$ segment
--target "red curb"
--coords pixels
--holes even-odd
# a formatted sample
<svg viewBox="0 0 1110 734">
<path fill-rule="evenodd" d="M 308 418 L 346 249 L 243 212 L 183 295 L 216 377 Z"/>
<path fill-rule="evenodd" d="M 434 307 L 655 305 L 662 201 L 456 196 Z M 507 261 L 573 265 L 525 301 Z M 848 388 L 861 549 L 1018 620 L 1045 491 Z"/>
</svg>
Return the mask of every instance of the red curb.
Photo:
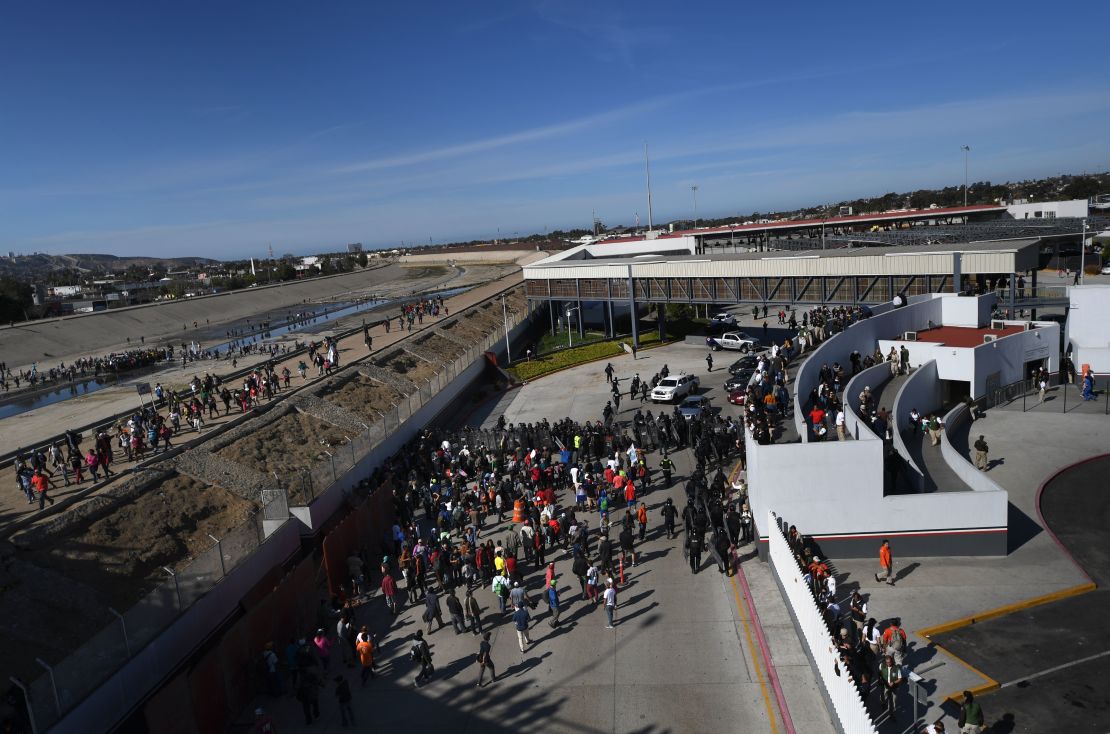
<svg viewBox="0 0 1110 734">
<path fill-rule="evenodd" d="M 788 734 L 796 734 L 789 711 L 764 633 L 742 566 L 736 565 L 736 575 L 742 588 L 747 606 L 755 629 L 757 641 L 766 664 L 768 674 L 783 721 L 784 728 Z"/>
</svg>

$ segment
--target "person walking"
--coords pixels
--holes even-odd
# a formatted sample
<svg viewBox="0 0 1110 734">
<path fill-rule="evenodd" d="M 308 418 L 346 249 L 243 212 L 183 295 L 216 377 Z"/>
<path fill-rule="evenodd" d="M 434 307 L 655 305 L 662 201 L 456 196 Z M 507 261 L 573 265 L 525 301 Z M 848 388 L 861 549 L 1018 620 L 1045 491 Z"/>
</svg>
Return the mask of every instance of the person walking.
<svg viewBox="0 0 1110 734">
<path fill-rule="evenodd" d="M 432 663 L 432 653 L 427 643 L 423 637 L 423 630 L 418 629 L 414 634 L 412 646 L 410 650 L 410 656 L 413 661 L 419 663 L 420 669 L 414 681 L 414 686 L 420 686 L 423 682 L 427 682 L 434 673 L 434 667 Z"/>
<path fill-rule="evenodd" d="M 366 626 L 363 626 L 362 631 L 358 638 L 355 647 L 361 668 L 360 679 L 361 677 L 361 685 L 365 687 L 367 680 L 376 676 L 373 670 L 374 664 L 374 638 L 370 635 Z"/>
<path fill-rule="evenodd" d="M 457 598 L 455 590 L 451 589 L 448 593 L 446 604 L 451 620 L 457 634 L 463 634 L 466 628 L 464 621 L 464 612 L 462 604 Z"/>
<path fill-rule="evenodd" d="M 528 611 L 527 606 L 522 604 L 516 607 L 512 617 L 517 635 L 518 643 L 522 656 L 526 650 L 526 644 L 532 644 L 529 634 L 529 629 L 530 615 Z"/>
<path fill-rule="evenodd" d="M 900 665 L 896 665 L 890 654 L 884 656 L 883 660 L 879 667 L 880 689 L 880 698 L 883 708 L 889 715 L 892 721 L 896 721 L 896 691 L 903 681 Z"/>
<path fill-rule="evenodd" d="M 321 683 L 315 670 L 307 668 L 301 672 L 295 698 L 301 703 L 306 726 L 310 724 L 320 716 L 319 699 L 319 691 Z"/>
<path fill-rule="evenodd" d="M 473 634 L 478 635 L 482 633 L 481 609 L 472 589 L 467 588 L 463 602 L 464 614 L 467 625 L 467 628 L 471 630 Z"/>
<path fill-rule="evenodd" d="M 985 730 L 984 724 L 985 718 L 982 710 L 979 704 L 975 701 L 972 692 L 964 690 L 963 695 L 963 703 L 961 704 L 958 722 L 960 729 L 960 734 L 979 734 Z"/>
<path fill-rule="evenodd" d="M 980 435 L 973 445 L 975 452 L 975 462 L 978 469 L 982 471 L 986 471 L 988 467 L 988 454 L 989 448 L 985 439 L 984 435 Z"/>
<path fill-rule="evenodd" d="M 434 591 L 429 589 L 426 594 L 425 599 L 426 610 L 423 614 L 423 619 L 427 626 L 427 634 L 431 635 L 432 631 L 431 623 L 434 618 L 439 624 L 438 630 L 444 626 L 441 609 L 437 596 Z"/>
<path fill-rule="evenodd" d="M 707 372 L 712 372 L 713 366 L 713 358 L 711 353 L 707 353 L 706 358 L 707 368 Z"/>
<path fill-rule="evenodd" d="M 643 542 L 645 539 L 648 520 L 648 515 L 646 502 L 641 502 L 637 510 L 638 536 L 640 542 Z"/>
<path fill-rule="evenodd" d="M 352 699 L 352 695 L 348 681 L 341 674 L 333 679 L 336 684 L 334 692 L 337 699 L 341 717 L 341 727 L 355 726 L 355 721 L 353 709 L 351 703 Z"/>
<path fill-rule="evenodd" d="M 607 580 L 606 587 L 604 594 L 604 599 L 607 622 L 606 629 L 614 629 L 614 621 L 617 602 L 617 592 L 613 585 L 613 581 L 611 578 Z"/>
<path fill-rule="evenodd" d="M 556 586 L 555 579 L 552 579 L 552 583 L 547 587 L 546 594 L 546 598 L 551 612 L 551 616 L 548 622 L 549 626 L 553 628 L 558 625 L 560 612 L 558 592 Z"/>
<path fill-rule="evenodd" d="M 485 672 L 488 667 L 491 675 L 491 682 L 496 681 L 497 676 L 495 666 L 491 657 L 491 653 L 490 632 L 484 632 L 478 648 L 477 661 L 479 663 L 480 669 L 477 687 L 482 687 L 482 683 Z"/>
<path fill-rule="evenodd" d="M 880 572 L 875 574 L 875 578 L 876 582 L 880 582 L 884 579 L 887 584 L 893 586 L 894 582 L 892 570 L 892 554 L 890 544 L 888 539 L 884 539 L 879 549 Z"/>
<path fill-rule="evenodd" d="M 33 476 L 31 478 L 31 485 L 38 498 L 39 511 L 43 510 L 47 501 L 53 506 L 55 502 L 54 498 L 49 497 L 47 493 L 49 488 L 49 481 L 47 477 L 41 469 L 35 469 Z"/>
</svg>

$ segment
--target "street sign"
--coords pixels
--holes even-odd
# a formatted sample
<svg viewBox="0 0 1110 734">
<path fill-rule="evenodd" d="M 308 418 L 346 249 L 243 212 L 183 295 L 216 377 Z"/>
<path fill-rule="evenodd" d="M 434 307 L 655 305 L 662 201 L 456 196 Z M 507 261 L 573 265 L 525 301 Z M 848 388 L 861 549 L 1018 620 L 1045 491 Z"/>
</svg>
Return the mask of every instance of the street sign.
<svg viewBox="0 0 1110 734">
<path fill-rule="evenodd" d="M 137 394 L 142 395 L 147 395 L 151 393 L 151 385 L 147 382 L 136 383 Z"/>
</svg>

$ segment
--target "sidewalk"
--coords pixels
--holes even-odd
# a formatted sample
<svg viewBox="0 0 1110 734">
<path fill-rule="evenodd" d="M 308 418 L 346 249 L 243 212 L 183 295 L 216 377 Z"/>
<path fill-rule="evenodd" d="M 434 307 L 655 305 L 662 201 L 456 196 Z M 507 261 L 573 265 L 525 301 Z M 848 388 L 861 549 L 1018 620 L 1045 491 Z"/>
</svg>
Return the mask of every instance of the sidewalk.
<svg viewBox="0 0 1110 734">
<path fill-rule="evenodd" d="M 1064 467 L 1089 456 L 1104 453 L 1110 442 L 1110 420 L 1103 416 L 1040 412 L 1026 413 L 995 409 L 970 427 L 975 435 L 984 434 L 991 448 L 991 477 L 1008 491 L 1010 503 L 1009 554 L 1004 558 L 952 557 L 899 558 L 897 545 L 893 546 L 896 585 L 890 588 L 875 581 L 880 537 L 875 540 L 876 560 L 834 559 L 838 573 L 838 595 L 846 596 L 859 587 L 870 607 L 869 615 L 882 622 L 900 616 L 912 642 L 906 663 L 913 669 L 942 664 L 922 674 L 930 691 L 930 706 L 925 720 L 935 720 L 945 696 L 985 684 L 985 677 L 914 632 L 1079 585 L 1088 581 L 1037 522 L 1036 495 L 1042 482 Z M 947 725 L 955 732 L 955 721 L 950 719 Z"/>
</svg>

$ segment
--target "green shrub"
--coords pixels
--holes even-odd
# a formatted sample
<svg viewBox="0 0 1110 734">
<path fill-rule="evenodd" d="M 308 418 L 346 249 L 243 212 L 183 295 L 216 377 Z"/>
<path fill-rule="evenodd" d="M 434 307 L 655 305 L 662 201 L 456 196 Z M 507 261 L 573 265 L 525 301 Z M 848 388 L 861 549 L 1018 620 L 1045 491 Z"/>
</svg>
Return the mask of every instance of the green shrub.
<svg viewBox="0 0 1110 734">
<path fill-rule="evenodd" d="M 509 367 L 508 372 L 520 381 L 529 381 L 559 370 L 601 359 L 614 357 L 624 353 L 621 343 L 632 341 L 628 336 L 618 339 L 592 343 L 560 351 L 527 361 L 519 362 Z M 640 337 L 641 349 L 661 345 L 658 330 L 641 333 Z"/>
</svg>

